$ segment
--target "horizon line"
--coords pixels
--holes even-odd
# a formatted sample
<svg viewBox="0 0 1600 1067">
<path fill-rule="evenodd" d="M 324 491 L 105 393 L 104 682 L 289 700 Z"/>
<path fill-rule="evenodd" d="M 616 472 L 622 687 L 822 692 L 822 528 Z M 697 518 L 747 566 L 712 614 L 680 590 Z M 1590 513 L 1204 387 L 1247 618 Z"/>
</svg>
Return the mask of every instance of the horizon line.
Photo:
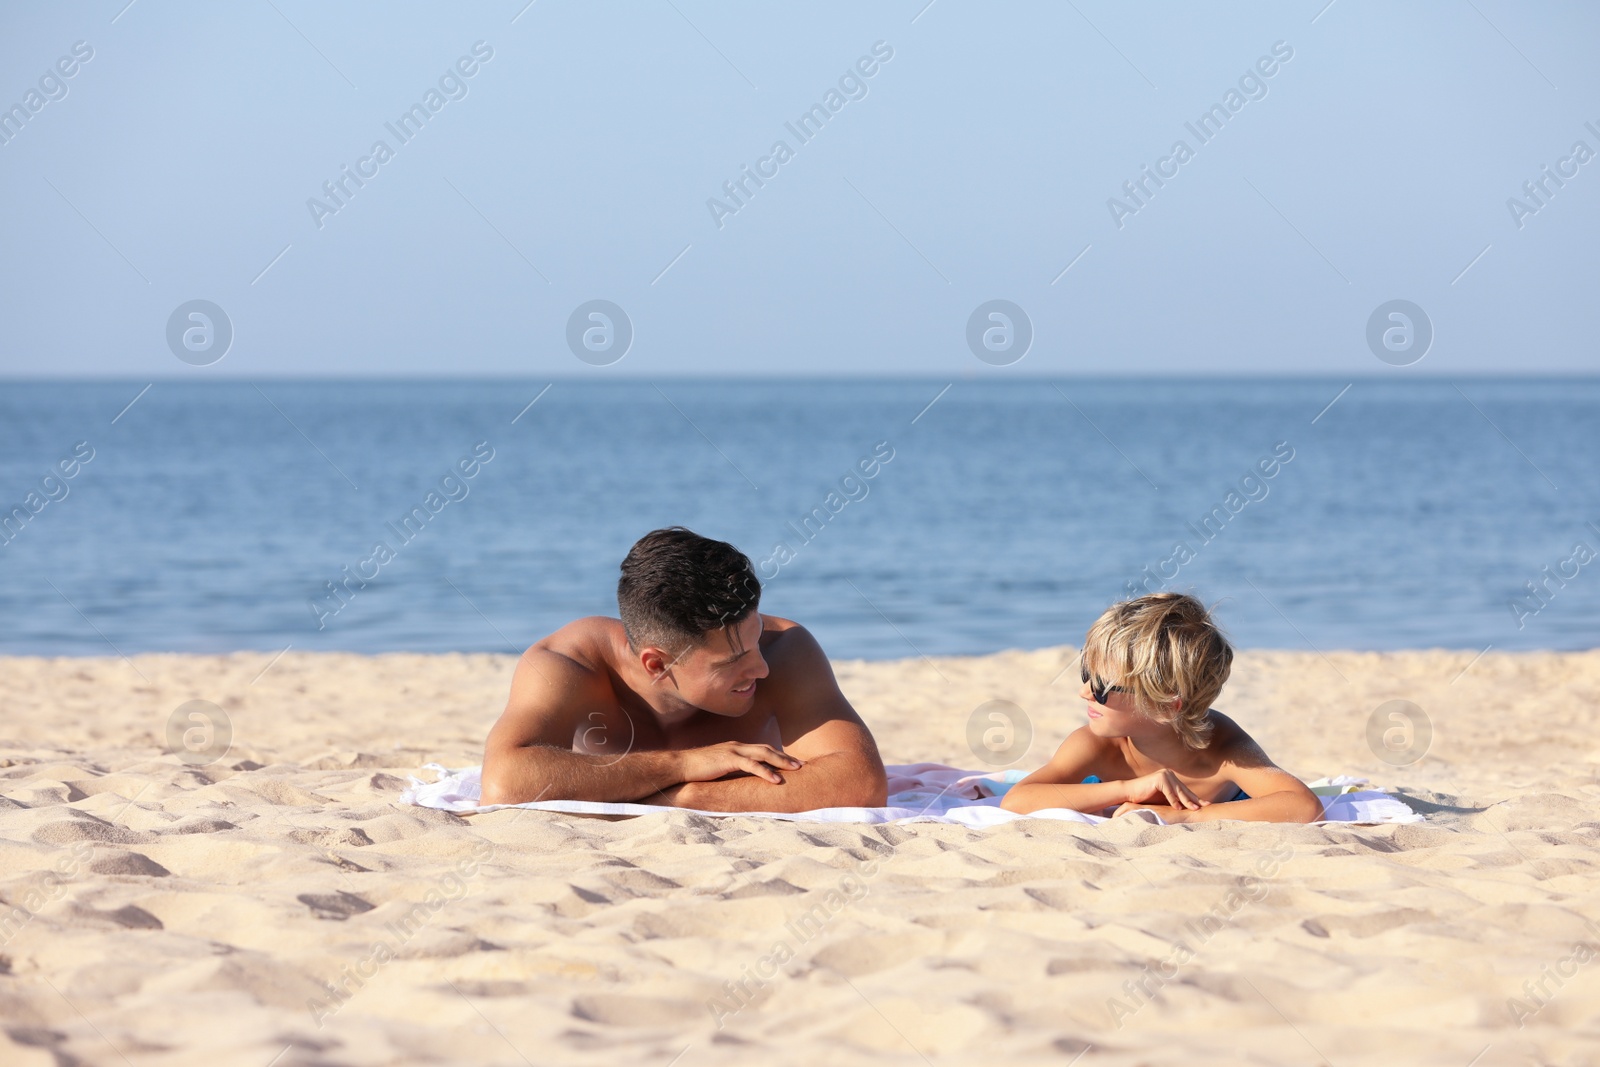
<svg viewBox="0 0 1600 1067">
<path fill-rule="evenodd" d="M 1411 384 L 1420 382 L 1443 383 L 1461 379 L 1535 381 L 1600 381 L 1600 371 L 1464 371 L 1453 374 L 1417 373 L 1402 377 L 1380 371 L 1360 374 L 1232 371 L 1209 373 L 1182 372 L 1058 373 L 992 375 L 968 373 L 954 376 L 926 373 L 904 374 L 773 374 L 667 373 L 656 375 L 610 375 L 603 377 L 578 374 L 455 374 L 327 375 L 307 374 L 227 375 L 204 380 L 184 374 L 142 375 L 16 375 L 0 372 L 0 384 L 122 384 L 142 382 L 214 385 L 243 384 L 263 381 L 309 383 L 430 383 L 559 382 L 571 384 L 649 384 L 660 380 L 704 383 L 829 382 L 885 383 L 946 381 L 969 384 L 1002 384 L 1008 380 L 1024 382 L 1073 380 L 1080 381 L 1249 381 L 1314 382 L 1351 381 Z"/>
</svg>

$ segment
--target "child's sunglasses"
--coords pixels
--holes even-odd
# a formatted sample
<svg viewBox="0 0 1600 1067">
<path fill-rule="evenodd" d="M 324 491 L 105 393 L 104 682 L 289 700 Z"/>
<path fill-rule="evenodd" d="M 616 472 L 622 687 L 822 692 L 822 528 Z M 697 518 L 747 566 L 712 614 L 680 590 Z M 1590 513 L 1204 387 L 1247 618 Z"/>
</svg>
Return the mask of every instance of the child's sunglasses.
<svg viewBox="0 0 1600 1067">
<path fill-rule="evenodd" d="M 1082 668 L 1081 679 L 1084 683 L 1090 684 L 1092 694 L 1096 702 L 1102 706 L 1106 705 L 1109 692 L 1130 692 L 1128 688 L 1117 685 L 1107 685 L 1098 678 L 1091 680 L 1090 673 L 1086 666 Z"/>
</svg>

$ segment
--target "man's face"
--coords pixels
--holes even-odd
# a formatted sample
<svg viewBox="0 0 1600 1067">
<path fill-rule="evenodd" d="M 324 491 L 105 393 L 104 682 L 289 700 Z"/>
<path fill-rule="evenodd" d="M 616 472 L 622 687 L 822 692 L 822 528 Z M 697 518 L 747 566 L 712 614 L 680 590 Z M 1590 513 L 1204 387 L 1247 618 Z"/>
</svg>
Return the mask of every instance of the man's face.
<svg viewBox="0 0 1600 1067">
<path fill-rule="evenodd" d="M 678 660 L 672 669 L 679 695 L 690 704 L 714 714 L 735 717 L 745 714 L 753 707 L 758 681 L 768 675 L 769 670 L 760 650 L 760 639 L 763 629 L 760 613 L 753 610 L 746 618 L 734 625 L 709 633 L 703 642 Z"/>
</svg>

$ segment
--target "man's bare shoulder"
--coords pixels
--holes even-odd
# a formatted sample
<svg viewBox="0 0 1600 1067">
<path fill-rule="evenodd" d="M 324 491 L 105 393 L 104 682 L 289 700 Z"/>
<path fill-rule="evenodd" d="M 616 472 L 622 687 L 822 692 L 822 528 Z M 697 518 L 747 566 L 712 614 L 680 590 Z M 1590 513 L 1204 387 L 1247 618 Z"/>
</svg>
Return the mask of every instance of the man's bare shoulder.
<svg viewBox="0 0 1600 1067">
<path fill-rule="evenodd" d="M 760 683 L 767 700 L 788 704 L 798 700 L 803 703 L 823 695 L 837 692 L 837 684 L 830 661 L 820 644 L 807 628 L 795 621 L 775 616 L 763 615 L 762 654 L 771 673 Z"/>
<path fill-rule="evenodd" d="M 530 646 L 517 661 L 506 708 L 488 737 L 489 747 L 516 747 L 537 742 L 567 747 L 575 727 L 590 711 L 611 709 L 616 703 L 607 666 L 611 657 L 607 646 L 612 637 L 604 624 L 620 625 L 617 620 L 594 617 L 575 621 Z"/>
<path fill-rule="evenodd" d="M 802 625 L 789 619 L 763 615 L 762 652 L 769 669 L 769 675 L 759 683 L 759 699 L 763 707 L 775 713 L 786 733 L 800 727 L 809 728 L 831 719 L 844 719 L 859 722 L 859 718 L 841 691 L 827 655 L 813 635 Z"/>
<path fill-rule="evenodd" d="M 574 707 L 611 696 L 617 649 L 625 643 L 620 622 L 615 619 L 597 616 L 577 619 L 531 645 L 519 659 L 513 679 L 513 704 L 527 707 L 530 701 L 547 707 L 552 701 Z"/>
<path fill-rule="evenodd" d="M 875 805 L 884 802 L 882 761 L 870 731 L 841 690 L 825 652 L 811 633 L 801 624 L 782 617 L 763 615 L 762 651 L 770 674 L 758 684 L 758 702 L 777 725 L 785 749 L 806 760 L 826 756 L 855 760 L 861 776 L 878 781 Z"/>
<path fill-rule="evenodd" d="M 763 656 L 774 671 L 790 661 L 799 661 L 807 666 L 812 665 L 819 656 L 825 658 L 820 645 L 809 631 L 797 621 L 763 613 L 761 647 Z"/>
<path fill-rule="evenodd" d="M 542 663 L 551 663 L 555 660 L 566 660 L 565 669 L 603 674 L 613 665 L 619 643 L 625 643 L 625 637 L 620 620 L 602 616 L 590 616 L 573 621 L 534 643 L 524 654 L 524 661 L 531 656 Z"/>
</svg>

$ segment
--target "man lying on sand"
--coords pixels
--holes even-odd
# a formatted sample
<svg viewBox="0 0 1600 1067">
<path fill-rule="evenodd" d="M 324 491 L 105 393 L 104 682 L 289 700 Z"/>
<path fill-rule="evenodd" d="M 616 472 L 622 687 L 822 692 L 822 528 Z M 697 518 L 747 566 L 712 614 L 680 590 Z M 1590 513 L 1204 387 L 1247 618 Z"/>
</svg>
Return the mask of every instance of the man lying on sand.
<svg viewBox="0 0 1600 1067">
<path fill-rule="evenodd" d="M 1087 703 L 1088 723 L 1068 736 L 1049 763 L 1008 790 L 1001 803 L 1005 809 L 1020 813 L 1063 807 L 1088 813 L 1118 815 L 1134 809 L 1150 809 L 1168 823 L 1231 819 L 1306 823 L 1322 817 L 1322 803 L 1300 780 L 1275 766 L 1243 728 L 1210 707 L 1229 676 L 1234 651 L 1196 598 L 1178 593 L 1158 593 L 1112 606 L 1088 630 L 1082 656 L 1082 697 Z"/>
<path fill-rule="evenodd" d="M 507 707 L 487 737 L 482 772 L 481 804 L 510 804 L 546 799 L 634 802 L 710 810 L 793 812 L 840 806 L 881 806 L 887 801 L 885 772 L 872 736 L 839 689 L 828 660 L 815 639 L 799 623 L 758 612 L 760 585 L 747 557 L 733 546 L 675 527 L 651 532 L 635 543 L 622 564 L 617 596 L 621 618 L 592 617 L 575 621 L 529 647 L 516 667 Z"/>
</svg>

